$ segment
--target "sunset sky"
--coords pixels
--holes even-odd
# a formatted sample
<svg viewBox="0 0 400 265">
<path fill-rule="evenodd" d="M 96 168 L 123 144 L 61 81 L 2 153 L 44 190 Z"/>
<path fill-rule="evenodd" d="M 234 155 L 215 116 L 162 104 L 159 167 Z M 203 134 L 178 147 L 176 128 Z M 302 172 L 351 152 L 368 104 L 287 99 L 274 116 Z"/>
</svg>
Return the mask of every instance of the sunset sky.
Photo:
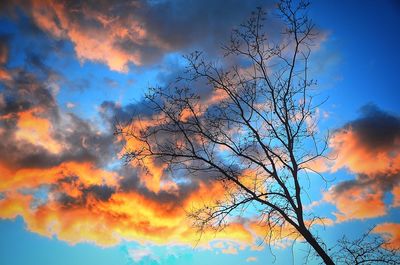
<svg viewBox="0 0 400 265">
<path fill-rule="evenodd" d="M 223 58 L 222 44 L 228 40 L 232 30 L 248 18 L 257 7 L 262 7 L 272 19 L 265 22 L 268 32 L 278 34 L 281 28 L 277 19 L 274 1 L 187 1 L 183 0 L 93 1 L 13 0 L 0 3 L 0 265 L 56 265 L 199 264 L 273 264 L 301 264 L 308 247 L 300 241 L 294 244 L 290 237 L 275 242 L 270 246 L 261 243 L 266 229 L 254 219 L 251 212 L 233 220 L 221 233 L 205 233 L 201 238 L 186 215 L 190 207 L 220 196 L 224 190 L 218 183 L 188 176 L 184 179 L 167 177 L 165 167 L 150 162 L 146 172 L 120 160 L 125 143 L 113 134 L 116 121 L 124 123 L 137 114 L 149 115 L 142 98 L 151 86 L 165 87 L 184 72 L 185 61 L 182 57 L 196 50 L 203 51 L 208 59 Z M 394 0 L 376 1 L 311 1 L 309 16 L 316 25 L 320 34 L 311 54 L 310 73 L 318 82 L 317 91 L 319 99 L 329 99 L 316 111 L 319 119 L 318 131 L 323 135 L 330 131 L 328 154 L 336 159 L 315 165 L 328 182 L 311 172 L 306 209 L 324 218 L 324 225 L 316 225 L 315 230 L 329 247 L 344 235 L 354 239 L 375 225 L 373 233 L 383 237 L 394 247 L 400 247 L 400 88 L 399 83 L 400 3 Z M 312 260 L 309 264 L 318 264 L 318 260 Z"/>
</svg>

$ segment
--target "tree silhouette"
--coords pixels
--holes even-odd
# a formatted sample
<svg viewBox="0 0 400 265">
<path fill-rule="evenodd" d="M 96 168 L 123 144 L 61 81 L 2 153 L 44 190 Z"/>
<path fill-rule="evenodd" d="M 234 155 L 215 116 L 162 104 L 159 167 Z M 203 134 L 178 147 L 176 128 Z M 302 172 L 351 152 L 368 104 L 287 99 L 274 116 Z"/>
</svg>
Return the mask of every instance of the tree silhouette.
<svg viewBox="0 0 400 265">
<path fill-rule="evenodd" d="M 373 228 L 362 235 L 361 237 L 354 240 L 350 240 L 344 236 L 339 240 L 334 252 L 332 254 L 335 260 L 339 264 L 354 265 L 358 265 L 362 264 L 366 265 L 381 264 L 386 264 L 393 265 L 400 264 L 400 257 L 398 254 L 399 249 L 393 247 L 380 237 L 375 235 L 371 235 Z"/>
<path fill-rule="evenodd" d="M 257 9 L 248 20 L 232 33 L 230 42 L 223 47 L 226 57 L 220 62 L 207 61 L 201 52 L 195 52 L 186 57 L 188 64 L 185 74 L 169 88 L 153 88 L 146 98 L 155 115 L 147 123 L 140 117 L 135 118 L 130 126 L 118 126 L 117 134 L 134 140 L 136 144 L 126 149 L 124 156 L 127 161 L 134 161 L 145 167 L 149 158 L 167 164 L 172 172 L 184 171 L 185 175 L 207 176 L 223 184 L 226 191 L 225 198 L 200 208 L 192 209 L 189 213 L 195 227 L 201 232 L 208 228 L 223 229 L 229 222 L 229 217 L 244 212 L 250 204 L 259 212 L 259 223 L 266 226 L 266 231 L 275 231 L 283 228 L 288 229 L 308 243 L 325 264 L 334 264 L 323 243 L 312 231 L 312 225 L 318 217 L 304 211 L 303 200 L 307 190 L 303 184 L 307 179 L 307 170 L 313 170 L 310 164 L 324 155 L 327 148 L 327 137 L 318 137 L 316 113 L 318 106 L 313 100 L 315 96 L 312 90 L 316 82 L 309 77 L 309 58 L 317 35 L 312 22 L 307 16 L 308 3 L 301 1 L 296 5 L 289 1 L 281 1 L 278 5 L 281 20 L 285 26 L 279 40 L 269 37 L 264 30 L 265 11 Z M 209 89 L 209 96 L 202 96 L 192 87 L 201 83 Z M 240 63 L 229 67 L 227 61 Z M 268 238 L 280 236 L 271 232 Z"/>
</svg>

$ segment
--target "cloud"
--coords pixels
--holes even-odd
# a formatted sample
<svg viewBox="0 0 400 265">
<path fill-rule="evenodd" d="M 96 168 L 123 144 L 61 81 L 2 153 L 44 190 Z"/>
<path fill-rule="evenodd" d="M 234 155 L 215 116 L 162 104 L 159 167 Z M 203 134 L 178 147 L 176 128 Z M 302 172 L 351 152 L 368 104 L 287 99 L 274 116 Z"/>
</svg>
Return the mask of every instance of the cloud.
<svg viewBox="0 0 400 265">
<path fill-rule="evenodd" d="M 148 248 L 143 248 L 139 249 L 129 249 L 128 251 L 129 255 L 135 263 L 137 263 L 147 257 L 151 258 L 153 260 L 157 260 L 153 251 Z"/>
<path fill-rule="evenodd" d="M 1 181 L 0 218 L 15 218 L 22 215 L 28 230 L 49 237 L 54 236 L 71 244 L 90 242 L 104 246 L 111 246 L 123 241 L 136 241 L 142 243 L 195 245 L 199 243 L 206 245 L 211 241 L 217 239 L 252 245 L 257 238 L 263 238 L 269 230 L 249 220 L 232 220 L 220 234 L 211 228 L 205 231 L 201 237 L 188 221 L 186 209 L 224 198 L 224 187 L 210 176 L 193 175 L 190 179 L 178 173 L 170 174 L 162 160 L 152 159 L 146 160 L 146 169 L 142 170 L 132 163 L 121 168 L 115 165 L 125 142 L 115 141 L 110 125 L 116 120 L 127 122 L 134 115 L 142 114 L 144 123 L 153 123 L 160 113 L 155 113 L 139 103 L 122 106 L 110 101 L 103 102 L 100 107 L 101 115 L 107 130 L 100 130 L 93 122 L 64 111 L 59 107 L 56 98 L 61 83 L 67 80 L 44 62 L 47 53 L 30 52 L 27 56 L 23 67 L 8 68 L 0 66 L 0 77 L 2 84 L 0 92 L 0 156 Z M 23 6 L 36 24 L 27 25 L 26 34 L 43 34 L 42 29 L 51 37 L 72 42 L 77 57 L 83 62 L 87 60 L 105 63 L 113 70 L 126 72 L 129 64 L 146 65 L 159 61 L 166 53 L 196 48 L 206 48 L 214 53 L 219 38 L 229 33 L 231 28 L 247 17 L 255 3 L 243 1 L 222 2 L 218 1 L 178 2 L 151 1 L 123 2 L 112 6 L 107 2 L 86 3 L 47 1 L 26 1 Z M 196 84 L 204 98 L 204 105 L 216 104 L 224 96 Z M 272 231 L 274 241 L 283 236 L 292 241 L 292 231 L 278 228 Z M 83 79 L 69 85 L 83 89 L 89 80 Z M 0 63 L 6 64 L 8 49 L 1 49 Z M 182 69 L 163 77 L 166 83 L 178 75 Z M 234 254 L 239 250 L 230 244 L 223 252 Z M 124 147 L 137 146 L 137 142 L 132 140 Z M 135 254 L 137 258 L 148 255 L 144 251 Z M 112 87 L 114 80 L 104 79 Z"/>
<path fill-rule="evenodd" d="M 228 241 L 229 242 L 223 241 L 219 241 L 214 244 L 211 244 L 212 247 L 216 249 L 220 249 L 222 254 L 236 255 L 240 249 L 244 249 L 246 247 L 243 245 L 238 244 L 240 243 L 236 243 Z"/>
<path fill-rule="evenodd" d="M 256 262 L 257 260 L 257 258 L 252 256 L 250 258 L 249 256 L 246 260 L 246 262 Z"/>
<path fill-rule="evenodd" d="M 358 187 L 355 185 L 351 184 L 352 188 L 344 188 L 345 183 L 340 183 L 325 194 L 324 198 L 325 200 L 334 204 L 339 212 L 335 213 L 336 221 L 340 222 L 352 219 L 361 219 L 372 218 L 386 215 L 387 211 L 385 203 L 383 201 L 384 193 L 375 186 L 367 187 Z"/>
<path fill-rule="evenodd" d="M 24 189 L 34 189 L 43 185 L 52 185 L 67 177 L 75 176 L 79 177 L 79 180 L 85 185 L 91 185 L 111 184 L 115 183 L 116 174 L 105 170 L 99 169 L 92 163 L 88 162 L 76 162 L 64 162 L 53 167 L 47 168 L 35 167 L 17 168 L 17 169 L 7 166 L 6 164 L 0 163 L 3 169 L 1 177 L 2 182 L 0 186 L 0 190 L 5 192 L 10 191 Z M 94 179 L 93 175 L 98 176 Z M 69 185 L 73 185 L 70 182 Z"/>
<path fill-rule="evenodd" d="M 9 44 L 9 36 L 5 35 L 1 36 L 0 37 L 0 81 L 7 81 L 11 80 L 11 75 L 4 66 L 7 64 L 9 55 L 8 42 Z M 1 107 L 1 103 L 0 101 L 0 105 Z"/>
<path fill-rule="evenodd" d="M 11 76 L 9 72 L 5 70 L 0 68 L 0 80 L 5 81 L 11 80 Z"/>
<path fill-rule="evenodd" d="M 123 240 L 144 243 L 196 245 L 199 241 L 200 237 L 187 221 L 184 209 L 169 202 L 162 202 L 149 199 L 138 193 L 132 193 L 114 192 L 114 190 L 103 185 L 83 185 L 79 183 L 68 183 L 64 180 L 59 180 L 57 184 L 53 184 L 46 202 L 34 208 L 31 206 L 34 200 L 34 195 L 24 195 L 20 193 L 5 193 L 5 198 L 0 201 L 1 212 L 0 218 L 14 218 L 18 215 L 23 217 L 27 225 L 28 230 L 50 237 L 55 236 L 59 239 L 74 244 L 80 242 L 92 242 L 99 245 L 106 246 L 114 245 Z M 253 241 L 252 233 L 240 223 L 232 223 L 222 232 L 217 234 L 212 230 L 204 232 L 199 245 L 203 245 L 216 238 L 243 242 L 250 245 Z M 191 200 L 185 203 L 195 203 L 196 193 L 193 193 Z"/>
<path fill-rule="evenodd" d="M 68 109 L 72 109 L 76 107 L 76 104 L 75 104 L 71 102 L 67 102 L 66 105 L 66 106 Z"/>
<path fill-rule="evenodd" d="M 166 53 L 200 48 L 215 51 L 222 39 L 229 37 L 230 30 L 248 16 L 255 6 L 271 6 L 272 2 L 253 2 L 232 0 L 223 2 L 215 1 L 201 1 L 197 2 L 177 1 L 120 1 L 117 5 L 106 1 L 93 3 L 31 0 L 22 4 L 38 26 L 55 38 L 70 40 L 74 45 L 76 55 L 82 62 L 86 60 L 95 61 L 107 64 L 110 69 L 117 71 L 127 72 L 129 63 L 136 65 L 145 65 L 159 61 Z"/>
<path fill-rule="evenodd" d="M 109 166 L 118 160 L 117 156 L 122 147 L 121 143 L 115 141 L 111 128 L 107 127 L 107 115 L 103 117 L 108 131 L 100 130 L 90 121 L 64 111 L 58 105 L 56 99 L 57 92 L 54 88 L 61 79 L 54 79 L 54 72 L 39 69 L 35 72 L 22 68 L 7 69 L 13 78 L 2 83 L 0 110 L 0 133 L 3 140 L 0 144 L 0 191 L 2 195 L 0 199 L 0 218 L 15 218 L 20 215 L 24 220 L 28 230 L 48 237 L 56 237 L 69 243 L 90 242 L 104 246 L 115 245 L 122 241 L 134 241 L 143 243 L 195 245 L 199 243 L 199 235 L 187 219 L 186 209 L 208 202 L 211 193 L 223 196 L 224 189 L 221 185 L 206 178 L 173 182 L 181 176 L 172 176 L 166 173 L 158 160 L 149 164 L 149 173 L 128 165 L 123 167 Z M 242 222 L 232 222 L 223 232 L 216 234 L 213 229 L 207 230 L 201 238 L 200 244 L 205 245 L 216 238 L 223 240 L 244 242 L 250 245 L 254 242 L 253 232 Z M 159 182 L 153 185 L 147 185 L 154 177 L 159 177 Z M 116 104 L 106 103 L 112 108 L 117 109 Z"/>
<path fill-rule="evenodd" d="M 380 173 L 392 175 L 400 171 L 399 159 L 400 137 L 400 118 L 391 114 L 385 112 L 373 105 L 365 105 L 361 111 L 362 117 L 354 121 L 347 124 L 341 129 L 336 132 L 332 138 L 331 142 L 331 146 L 337 153 L 338 157 L 335 162 L 334 170 L 344 167 L 355 173 L 362 173 L 368 175 L 375 175 Z"/>
<path fill-rule="evenodd" d="M 395 207 L 400 207 L 400 185 L 396 186 L 395 186 L 392 191 L 393 197 L 393 202 L 392 206 Z"/>
<path fill-rule="evenodd" d="M 238 251 L 234 246 L 230 245 L 231 246 L 226 247 L 228 248 L 222 249 L 222 253 L 225 254 L 237 254 L 238 252 Z"/>
<path fill-rule="evenodd" d="M 51 135 L 53 129 L 51 123 L 46 118 L 40 117 L 43 112 L 44 111 L 32 109 L 31 110 L 23 112 L 18 113 L 18 118 L 17 127 L 15 133 L 15 141 L 24 141 L 34 145 L 40 146 L 42 147 L 51 153 L 60 153 L 62 149 L 62 145 L 55 140 Z"/>
<path fill-rule="evenodd" d="M 292 245 L 294 241 L 302 240 L 302 237 L 292 226 L 287 223 L 277 223 L 269 226 L 267 222 L 263 222 L 259 220 L 251 220 L 248 224 L 251 229 L 256 237 L 264 242 L 273 245 L 278 248 L 284 248 L 288 247 Z"/>
<path fill-rule="evenodd" d="M 350 122 L 334 133 L 330 143 L 333 154 L 337 157 L 330 169 L 334 172 L 344 167 L 357 176 L 355 179 L 341 182 L 331 188 L 325 195 L 324 199 L 336 205 L 339 211 L 336 215 L 339 221 L 343 221 L 351 219 L 358 219 L 371 218 L 385 215 L 387 212 L 387 207 L 383 201 L 385 193 L 392 192 L 394 196 L 393 206 L 398 206 L 398 191 L 400 183 L 400 118 L 392 114 L 387 113 L 372 105 L 367 105 L 360 110 L 362 115 L 360 118 Z"/>
<path fill-rule="evenodd" d="M 17 68 L 11 70 L 13 79 L 5 82 L 1 91 L 0 125 L 2 129 L 1 133 L 4 140 L 0 144 L 0 161 L 14 168 L 25 167 L 52 167 L 68 161 L 76 161 L 100 163 L 109 160 L 111 151 L 115 147 L 112 133 L 102 133 L 90 123 L 70 113 L 61 112 L 55 100 L 57 80 L 52 79 L 54 75 L 49 73 L 44 77 L 40 78 L 32 72 Z"/>
<path fill-rule="evenodd" d="M 119 85 L 117 81 L 113 79 L 105 77 L 106 78 L 103 78 L 104 83 L 109 87 L 112 88 L 117 88 Z"/>
<path fill-rule="evenodd" d="M 382 235 L 386 241 L 385 248 L 392 249 L 399 249 L 400 247 L 400 224 L 396 223 L 384 223 L 377 225 L 373 230 L 374 233 L 377 233 Z"/>
</svg>

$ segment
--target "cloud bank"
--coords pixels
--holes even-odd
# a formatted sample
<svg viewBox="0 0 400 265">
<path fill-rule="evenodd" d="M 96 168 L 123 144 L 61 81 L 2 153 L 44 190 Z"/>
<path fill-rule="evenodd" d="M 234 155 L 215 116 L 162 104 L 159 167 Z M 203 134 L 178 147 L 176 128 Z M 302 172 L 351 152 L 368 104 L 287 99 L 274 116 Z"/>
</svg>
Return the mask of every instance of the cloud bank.
<svg viewBox="0 0 400 265">
<path fill-rule="evenodd" d="M 391 205 L 394 207 L 399 207 L 400 163 L 400 117 L 394 115 L 383 111 L 374 105 L 365 105 L 361 110 L 361 117 L 347 124 L 335 132 L 330 143 L 333 154 L 337 157 L 333 163 L 331 170 L 336 171 L 342 168 L 346 168 L 352 173 L 356 175 L 355 179 L 341 182 L 331 188 L 325 195 L 325 200 L 336 205 L 338 212 L 335 214 L 339 221 L 370 218 L 387 215 L 388 205 L 385 204 L 384 197 L 386 193 L 391 193 L 393 197 Z"/>
<path fill-rule="evenodd" d="M 232 28 L 245 19 L 256 6 L 271 6 L 272 2 L 229 0 L 231 1 L 148 1 L 144 0 L 126 1 L 120 1 L 116 4 L 109 1 L 103 1 L 89 2 L 33 0 L 19 3 L 33 19 L 37 26 L 55 38 L 68 40 L 73 43 L 76 55 L 82 62 L 87 60 L 105 63 L 112 70 L 123 72 L 127 72 L 130 63 L 137 66 L 146 65 L 159 61 L 167 53 L 202 48 L 214 53 L 219 49 L 221 40 L 228 37 Z M 13 10 L 13 5 L 9 3 L 9 9 Z"/>
</svg>

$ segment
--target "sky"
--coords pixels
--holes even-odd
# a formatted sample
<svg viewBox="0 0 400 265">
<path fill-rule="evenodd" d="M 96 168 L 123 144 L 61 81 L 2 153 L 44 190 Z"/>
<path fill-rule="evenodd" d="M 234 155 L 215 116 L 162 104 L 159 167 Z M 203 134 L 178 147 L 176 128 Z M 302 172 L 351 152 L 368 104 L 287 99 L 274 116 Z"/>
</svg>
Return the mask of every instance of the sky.
<svg viewBox="0 0 400 265">
<path fill-rule="evenodd" d="M 203 51 L 207 58 L 225 60 L 220 46 L 228 40 L 232 30 L 248 18 L 258 5 L 268 12 L 265 27 L 272 35 L 281 32 L 273 1 L 167 1 L 161 0 L 115 1 L 67 1 L 16 0 L 0 2 L 0 235 L 0 264 L 56 264 L 63 265 L 98 264 L 215 264 L 219 262 L 234 264 L 300 264 L 308 247 L 300 241 L 295 243 L 289 238 L 272 242 L 271 247 L 261 242 L 266 231 L 252 217 L 251 213 L 233 221 L 220 233 L 206 233 L 200 238 L 187 216 L 188 208 L 223 194 L 223 190 L 218 183 L 190 176 L 170 178 L 163 166 L 148 160 L 148 171 L 141 170 L 136 164 L 123 163 L 121 156 L 125 142 L 114 135 L 116 121 L 127 123 L 131 117 L 151 117 L 152 113 L 143 105 L 143 97 L 150 87 L 165 87 L 183 73 L 185 64 L 183 56 L 195 51 Z M 310 73 L 317 81 L 318 98 L 328 99 L 317 111 L 321 135 L 330 131 L 329 154 L 336 159 L 316 166 L 328 183 L 314 176 L 308 192 L 307 209 L 324 218 L 326 225 L 317 225 L 315 230 L 330 247 L 343 235 L 355 238 L 374 226 L 373 233 L 384 238 L 394 247 L 400 247 L 400 121 L 398 73 L 400 30 L 400 4 L 396 1 L 311 1 L 309 16 L 316 25 L 320 37 L 312 51 Z M 210 97 L 200 85 L 197 92 L 204 97 Z M 313 260 L 308 264 L 317 264 L 319 260 Z"/>
</svg>

